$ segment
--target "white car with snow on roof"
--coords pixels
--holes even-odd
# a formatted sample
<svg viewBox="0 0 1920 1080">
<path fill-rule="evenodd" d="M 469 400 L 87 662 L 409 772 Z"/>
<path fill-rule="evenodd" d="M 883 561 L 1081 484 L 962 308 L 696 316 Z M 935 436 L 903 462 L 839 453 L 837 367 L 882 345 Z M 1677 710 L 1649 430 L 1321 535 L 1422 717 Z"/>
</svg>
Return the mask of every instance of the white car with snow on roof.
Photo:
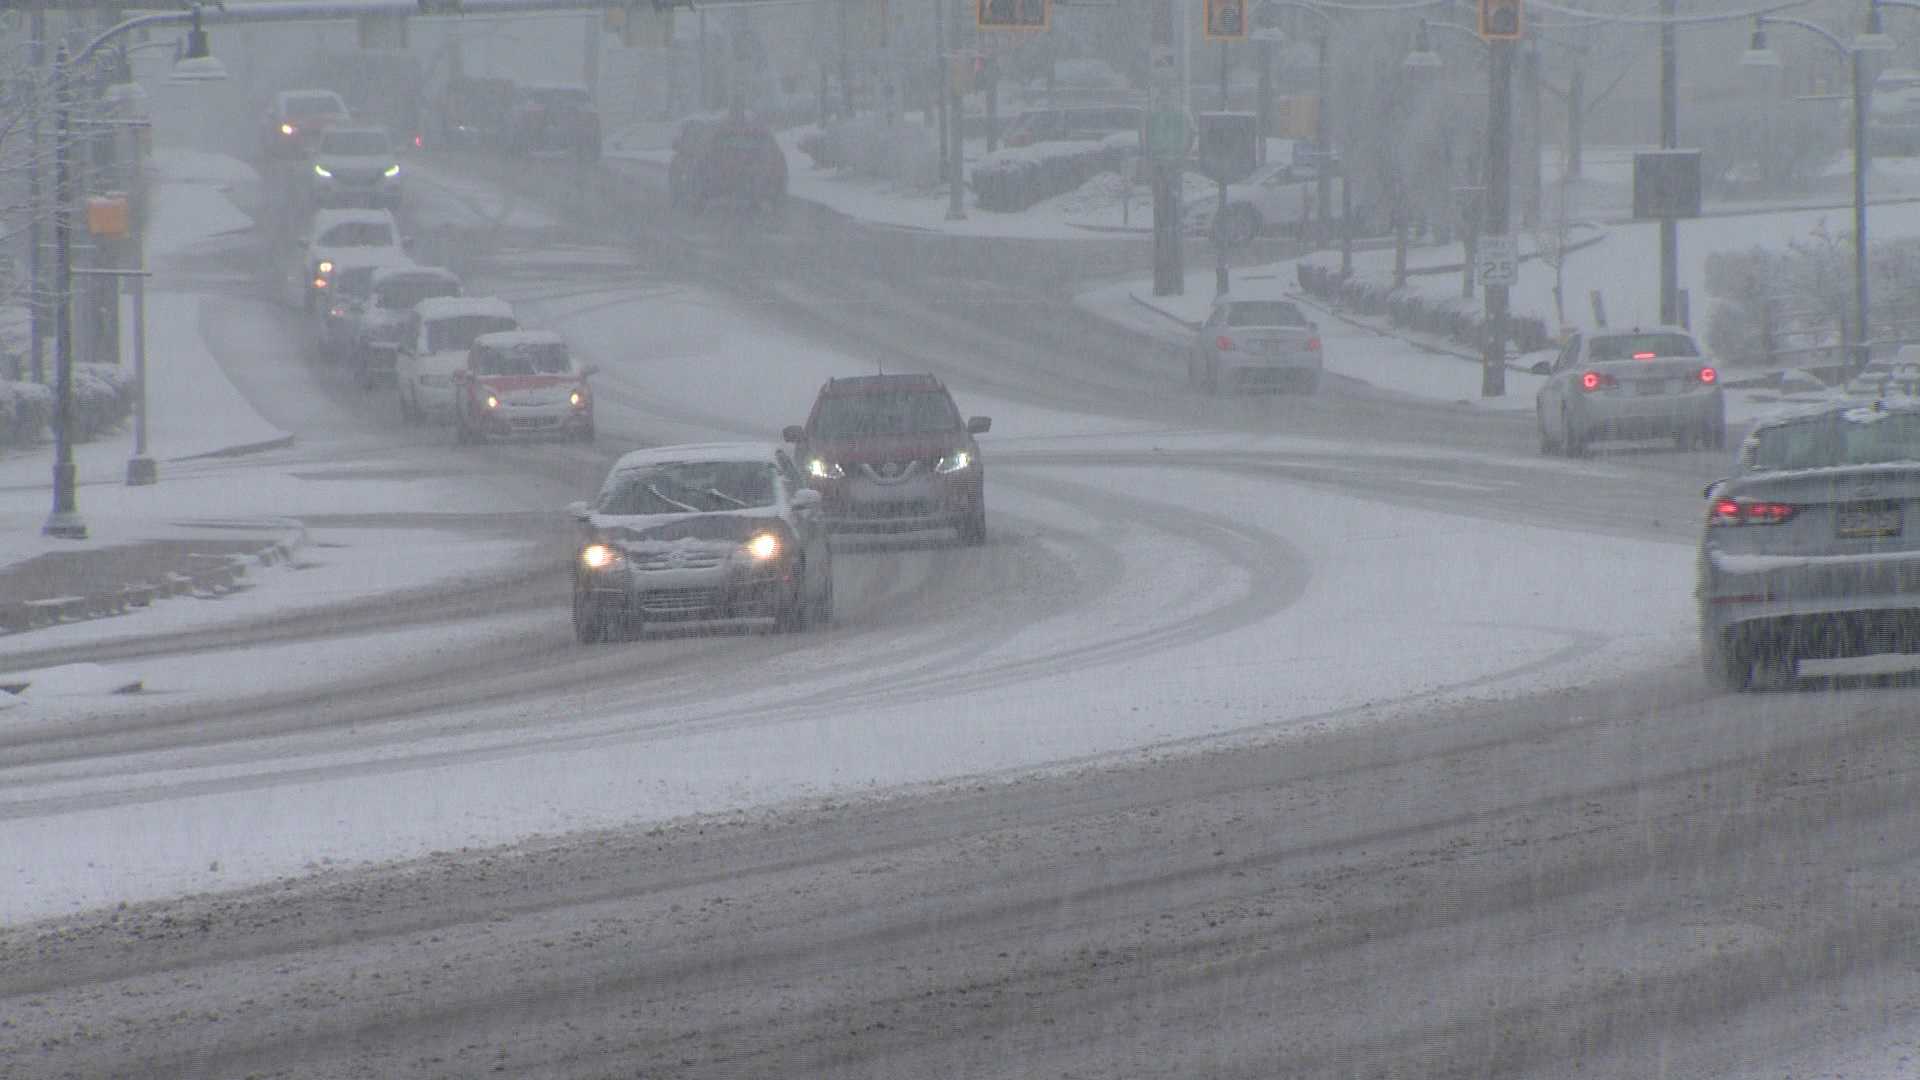
<svg viewBox="0 0 1920 1080">
<path fill-rule="evenodd" d="M 400 336 L 395 370 L 396 392 L 400 414 L 407 422 L 452 417 L 455 406 L 455 373 L 466 369 L 470 347 L 482 335 L 518 330 L 519 326 L 510 303 L 495 297 L 437 297 L 416 302 L 407 325 Z"/>
<path fill-rule="evenodd" d="M 454 372 L 454 422 L 458 444 L 472 444 L 493 438 L 560 437 L 589 442 L 595 437 L 593 397 L 587 380 L 597 369 L 576 366 L 564 338 L 550 331 L 519 330 L 484 334 L 476 338 L 468 351 L 466 365 Z"/>
</svg>

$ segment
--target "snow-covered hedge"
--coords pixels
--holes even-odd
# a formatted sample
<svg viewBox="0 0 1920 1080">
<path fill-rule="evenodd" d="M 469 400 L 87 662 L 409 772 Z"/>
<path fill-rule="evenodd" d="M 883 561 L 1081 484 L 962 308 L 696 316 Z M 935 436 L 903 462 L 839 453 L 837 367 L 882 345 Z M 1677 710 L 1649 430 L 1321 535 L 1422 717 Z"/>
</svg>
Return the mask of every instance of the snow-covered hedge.
<svg viewBox="0 0 1920 1080">
<path fill-rule="evenodd" d="M 1000 150 L 986 156 L 972 170 L 970 180 L 980 210 L 1011 212 L 1022 211 L 1048 198 L 1072 192 L 1100 173 L 1118 171 L 1139 154 L 1138 134 L 1124 131 L 1099 140 L 1050 142 Z"/>
<path fill-rule="evenodd" d="M 835 121 L 823 129 L 815 128 L 801 135 L 796 145 L 813 161 L 815 168 L 845 171 L 866 177 L 888 181 L 895 189 L 913 191 L 930 189 L 939 182 L 939 153 L 935 135 L 924 126 L 865 114 L 850 120 Z"/>
<path fill-rule="evenodd" d="M 0 440 L 11 446 L 28 446 L 40 441 L 49 430 L 56 400 L 51 388 L 37 383 L 0 380 Z"/>
<path fill-rule="evenodd" d="M 1394 325 L 1416 332 L 1439 336 L 1469 347 L 1479 348 L 1483 337 L 1484 311 L 1479 303 L 1455 297 L 1435 298 L 1404 289 L 1395 290 L 1390 278 L 1375 279 L 1359 275 L 1342 277 L 1337 268 L 1302 261 L 1296 265 L 1299 283 L 1304 291 L 1362 315 L 1387 317 Z M 1533 352 L 1555 344 L 1545 319 L 1511 314 L 1508 321 L 1508 339 L 1519 354 Z"/>
<path fill-rule="evenodd" d="M 117 427 L 132 413 L 135 397 L 135 388 L 131 370 L 114 365 L 80 364 L 73 369 L 73 435 L 75 442 L 86 442 Z M 0 380 L 0 443 L 16 447 L 31 446 L 49 438 L 56 421 L 57 398 L 53 387 L 33 382 Z"/>
</svg>

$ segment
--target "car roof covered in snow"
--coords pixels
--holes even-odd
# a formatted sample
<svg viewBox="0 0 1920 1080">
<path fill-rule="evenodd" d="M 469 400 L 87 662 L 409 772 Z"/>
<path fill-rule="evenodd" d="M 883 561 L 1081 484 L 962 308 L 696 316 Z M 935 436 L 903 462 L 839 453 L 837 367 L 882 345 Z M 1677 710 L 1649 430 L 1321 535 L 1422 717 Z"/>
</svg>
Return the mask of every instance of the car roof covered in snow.
<svg viewBox="0 0 1920 1080">
<path fill-rule="evenodd" d="M 346 270 L 374 268 L 378 272 L 393 269 L 411 269 L 417 267 L 410 256 L 396 248 L 382 247 L 348 249 L 340 255 L 330 257 L 329 261 L 335 264 L 334 275 Z"/>
<path fill-rule="evenodd" d="M 444 267 L 394 264 L 377 269 L 373 279 L 376 286 L 396 278 L 431 278 L 457 285 L 461 283 L 458 275 Z"/>
<path fill-rule="evenodd" d="M 860 396 L 870 394 L 897 392 L 925 392 L 943 389 L 943 384 L 932 374 L 908 374 L 902 373 L 831 378 L 821 390 L 821 394 L 829 396 Z"/>
<path fill-rule="evenodd" d="M 507 350 L 526 346 L 565 345 L 565 339 L 556 332 L 544 330 L 503 331 L 480 335 L 473 342 L 475 347 Z"/>
<path fill-rule="evenodd" d="M 1758 419 L 1754 432 L 1785 424 L 1832 416 L 1838 419 L 1855 423 L 1870 423 L 1886 416 L 1920 414 L 1920 399 L 1897 399 L 1866 402 L 1856 398 L 1851 400 L 1777 409 Z"/>
<path fill-rule="evenodd" d="M 510 319 L 515 318 L 513 308 L 508 302 L 497 297 L 435 297 L 417 302 L 414 311 L 424 321 L 470 316 L 484 316 Z"/>
<path fill-rule="evenodd" d="M 775 444 L 744 442 L 718 442 L 712 443 L 672 445 L 632 451 L 620 458 L 610 471 L 616 473 L 673 462 L 697 461 L 726 462 L 774 462 L 776 452 L 783 449 Z"/>
</svg>

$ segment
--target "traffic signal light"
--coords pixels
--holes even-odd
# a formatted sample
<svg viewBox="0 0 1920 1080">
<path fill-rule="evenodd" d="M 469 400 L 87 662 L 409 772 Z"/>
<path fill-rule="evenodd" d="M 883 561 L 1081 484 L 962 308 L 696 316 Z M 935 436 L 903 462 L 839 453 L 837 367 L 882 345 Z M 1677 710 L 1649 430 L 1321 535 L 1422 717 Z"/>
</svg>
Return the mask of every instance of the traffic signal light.
<svg viewBox="0 0 1920 1080">
<path fill-rule="evenodd" d="M 1522 35 L 1522 0 L 1479 0 L 1478 11 L 1478 32 L 1484 40 L 1518 40 Z"/>
<path fill-rule="evenodd" d="M 1247 24 L 1244 0 L 1206 0 L 1204 7 L 1204 36 L 1208 41 L 1241 41 L 1247 38 Z"/>
<path fill-rule="evenodd" d="M 1050 28 L 1052 0 L 977 0 L 977 28 L 984 30 L 1045 30 Z"/>
</svg>

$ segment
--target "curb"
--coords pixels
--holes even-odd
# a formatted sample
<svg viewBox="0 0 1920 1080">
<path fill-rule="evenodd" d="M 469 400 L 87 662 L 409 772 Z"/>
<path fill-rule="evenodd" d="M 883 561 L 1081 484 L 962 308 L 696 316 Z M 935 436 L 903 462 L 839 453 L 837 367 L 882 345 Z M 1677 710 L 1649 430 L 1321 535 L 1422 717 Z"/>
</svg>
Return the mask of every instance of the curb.
<svg viewBox="0 0 1920 1080">
<path fill-rule="evenodd" d="M 1200 324 L 1184 319 L 1149 301 L 1142 298 L 1129 289 L 1129 298 L 1135 303 L 1153 313 L 1167 319 L 1185 329 L 1190 331 L 1199 329 Z"/>
<path fill-rule="evenodd" d="M 238 444 L 200 453 L 167 459 L 180 462 L 245 456 L 290 447 L 295 443 L 295 436 L 291 434 L 283 434 L 277 437 L 250 443 Z"/>
<path fill-rule="evenodd" d="M 251 566 L 268 567 L 292 561 L 294 554 L 308 541 L 305 526 L 295 522 L 282 538 L 247 553 L 220 555 L 188 555 L 186 571 L 172 570 L 155 579 L 77 596 L 55 596 L 0 605 L 0 635 L 11 635 L 114 616 L 149 607 L 163 599 L 180 595 L 212 600 L 252 586 L 247 580 Z"/>
</svg>

